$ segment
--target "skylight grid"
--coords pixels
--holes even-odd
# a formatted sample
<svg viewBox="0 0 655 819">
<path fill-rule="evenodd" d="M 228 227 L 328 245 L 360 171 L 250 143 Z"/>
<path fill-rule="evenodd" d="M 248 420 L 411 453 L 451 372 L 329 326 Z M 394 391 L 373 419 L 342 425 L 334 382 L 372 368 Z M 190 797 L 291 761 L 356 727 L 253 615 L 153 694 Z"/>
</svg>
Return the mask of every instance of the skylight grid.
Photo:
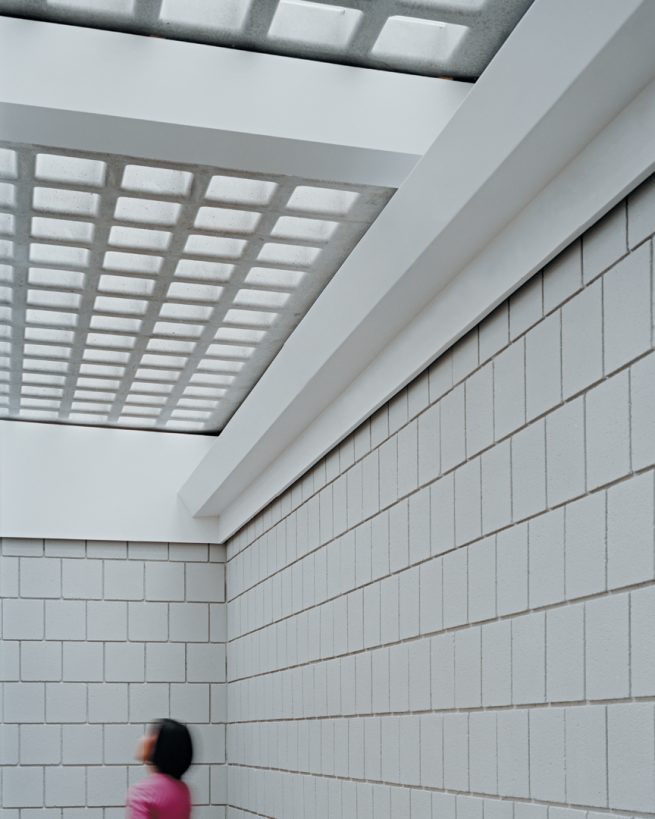
<svg viewBox="0 0 655 819">
<path fill-rule="evenodd" d="M 283 343 L 390 197 L 391 190 L 276 176 L 268 177 L 200 166 L 170 166 L 118 156 L 95 156 L 24 146 L 0 146 L 0 186 L 5 185 L 0 212 L 0 320 L 0 418 L 140 428 L 166 431 L 219 432 L 275 356 Z"/>
<path fill-rule="evenodd" d="M 160 0 L 0 0 L 0 13 L 23 14 L 32 18 L 129 32 L 358 66 L 469 80 L 478 78 L 534 0 Z M 134 190 L 149 190 L 154 193 L 186 194 L 183 169 L 165 169 L 179 175 L 165 179 L 163 174 L 143 174 L 143 161 L 132 161 L 125 177 Z"/>
</svg>

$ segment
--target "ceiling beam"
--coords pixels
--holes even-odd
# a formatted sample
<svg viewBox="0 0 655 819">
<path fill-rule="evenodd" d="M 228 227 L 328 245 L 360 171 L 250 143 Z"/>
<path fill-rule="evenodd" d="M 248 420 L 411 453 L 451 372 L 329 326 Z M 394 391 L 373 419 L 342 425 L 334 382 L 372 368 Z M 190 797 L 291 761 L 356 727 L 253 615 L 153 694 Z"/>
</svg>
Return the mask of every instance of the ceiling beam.
<svg viewBox="0 0 655 819">
<path fill-rule="evenodd" d="M 655 121 L 655 55 L 649 36 L 655 25 L 655 4 L 646 0 L 628 0 L 620 5 L 610 0 L 537 0 L 449 123 L 323 293 L 180 492 L 193 515 L 219 515 L 219 538 L 227 538 L 350 432 L 647 175 L 655 163 L 650 139 Z"/>
<path fill-rule="evenodd" d="M 0 73 L 0 140 L 139 157 L 166 162 L 190 162 L 265 174 L 269 173 L 397 188 L 462 102 L 472 86 L 468 83 L 407 75 L 238 50 L 37 21 L 0 17 L 0 52 L 9 70 Z"/>
</svg>

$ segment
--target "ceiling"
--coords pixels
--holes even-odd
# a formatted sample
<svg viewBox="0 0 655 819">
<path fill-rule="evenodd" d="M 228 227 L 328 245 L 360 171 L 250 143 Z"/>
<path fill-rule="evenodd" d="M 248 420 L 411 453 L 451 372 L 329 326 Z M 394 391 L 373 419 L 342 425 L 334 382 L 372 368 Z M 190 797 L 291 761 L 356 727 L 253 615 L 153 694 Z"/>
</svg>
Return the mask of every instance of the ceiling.
<svg viewBox="0 0 655 819">
<path fill-rule="evenodd" d="M 480 75 L 534 0 L 337 0 L 333 3 L 326 0 L 135 0 L 0 0 L 0 14 L 4 14 L 188 41 L 430 76 L 475 79 Z"/>
<path fill-rule="evenodd" d="M 180 431 L 220 431 L 278 352 L 281 346 L 391 196 L 392 190 L 278 176 L 260 176 L 206 167 L 156 163 L 116 156 L 65 153 L 44 148 L 10 145 L 0 148 L 0 417 Z"/>
</svg>

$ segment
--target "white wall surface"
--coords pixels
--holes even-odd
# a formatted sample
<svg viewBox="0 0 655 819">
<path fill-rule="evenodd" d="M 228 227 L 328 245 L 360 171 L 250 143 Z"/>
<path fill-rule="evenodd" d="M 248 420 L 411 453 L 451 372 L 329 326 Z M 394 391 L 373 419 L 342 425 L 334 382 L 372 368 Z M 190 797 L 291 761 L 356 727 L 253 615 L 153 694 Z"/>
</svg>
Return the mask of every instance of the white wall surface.
<svg viewBox="0 0 655 819">
<path fill-rule="evenodd" d="M 210 436 L 68 426 L 9 421 L 0 421 L 0 537 L 14 537 L 179 542 L 211 542 L 215 540 L 215 519 L 193 519 L 177 496 L 180 482 L 200 461 L 214 441 Z"/>
<path fill-rule="evenodd" d="M 220 819 L 225 813 L 225 660 L 224 547 L 204 544 L 130 543 L 72 540 L 3 539 L 0 543 L 0 595 L 2 599 L 2 639 L 0 643 L 0 683 L 3 706 L 0 733 L 0 808 L 4 819 L 124 819 L 126 788 L 146 775 L 145 768 L 134 759 L 135 744 L 151 720 L 169 716 L 189 723 L 195 744 L 196 763 L 188 776 L 194 803 L 194 819 Z"/>
<path fill-rule="evenodd" d="M 228 543 L 228 818 L 260 816 L 287 819 L 598 819 L 602 816 L 652 816 L 655 811 L 655 539 L 654 535 L 655 391 L 653 236 L 655 229 L 655 179 L 620 204 L 246 526 Z"/>
</svg>

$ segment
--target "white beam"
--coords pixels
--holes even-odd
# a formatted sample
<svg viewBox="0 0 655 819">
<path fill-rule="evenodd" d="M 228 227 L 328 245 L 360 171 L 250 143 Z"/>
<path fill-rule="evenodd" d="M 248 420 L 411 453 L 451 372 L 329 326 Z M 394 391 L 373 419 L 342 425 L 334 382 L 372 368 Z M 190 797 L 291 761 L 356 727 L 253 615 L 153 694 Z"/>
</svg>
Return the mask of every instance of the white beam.
<svg viewBox="0 0 655 819">
<path fill-rule="evenodd" d="M 212 439 L 204 436 L 7 421 L 0 421 L 0 537 L 26 537 L 64 539 L 95 539 L 99 540 L 216 543 L 217 529 L 215 519 L 193 519 L 177 496 L 179 474 L 194 468 L 211 445 Z"/>
<path fill-rule="evenodd" d="M 129 155 L 164 161 L 189 162 L 252 171 L 393 187 L 398 187 L 466 96 L 471 86 L 467 83 L 407 75 L 100 30 L 0 17 L 0 52 L 7 70 L 0 72 L 0 140 Z"/>
<path fill-rule="evenodd" d="M 650 172 L 654 159 L 648 128 L 655 120 L 655 92 L 651 87 L 634 100 L 655 75 L 655 55 L 648 38 L 655 25 L 655 3 L 633 0 L 619 5 L 609 1 L 583 0 L 573 5 L 564 0 L 537 0 L 449 124 L 340 270 L 180 492 L 193 514 L 220 515 L 219 537 L 226 538 L 295 479 L 594 220 Z"/>
</svg>

